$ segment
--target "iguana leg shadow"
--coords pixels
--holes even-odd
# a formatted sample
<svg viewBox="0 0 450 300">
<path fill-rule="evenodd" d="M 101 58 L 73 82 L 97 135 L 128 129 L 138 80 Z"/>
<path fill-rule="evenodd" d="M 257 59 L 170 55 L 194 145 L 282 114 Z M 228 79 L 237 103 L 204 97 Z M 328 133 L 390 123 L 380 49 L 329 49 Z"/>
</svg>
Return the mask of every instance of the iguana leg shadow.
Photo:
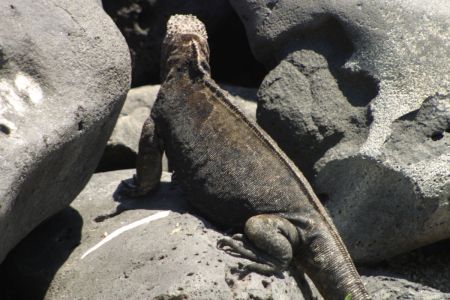
<svg viewBox="0 0 450 300">
<path fill-rule="evenodd" d="M 228 252 L 234 252 L 245 258 L 255 261 L 254 263 L 244 266 L 244 271 L 252 271 L 266 275 L 270 275 L 287 269 L 294 255 L 294 249 L 298 249 L 299 235 L 295 226 L 288 220 L 277 215 L 261 214 L 248 219 L 244 229 L 246 237 L 253 247 L 247 244 L 243 235 L 236 235 L 231 238 L 229 237 L 223 238 L 218 241 L 218 247 L 222 248 Z"/>
</svg>

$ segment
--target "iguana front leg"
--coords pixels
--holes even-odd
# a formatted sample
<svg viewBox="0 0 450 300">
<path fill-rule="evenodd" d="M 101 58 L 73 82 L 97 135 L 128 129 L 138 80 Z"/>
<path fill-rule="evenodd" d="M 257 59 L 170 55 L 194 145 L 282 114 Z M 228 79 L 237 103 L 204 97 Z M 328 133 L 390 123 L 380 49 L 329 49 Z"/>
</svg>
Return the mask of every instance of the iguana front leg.
<svg viewBox="0 0 450 300">
<path fill-rule="evenodd" d="M 229 247 L 228 252 L 232 251 L 245 258 L 255 261 L 254 263 L 244 266 L 244 270 L 248 271 L 252 271 L 263 274 L 268 275 L 285 270 L 289 265 L 293 257 L 293 249 L 296 249 L 299 242 L 298 232 L 295 226 L 286 219 L 276 215 L 264 214 L 252 217 L 246 222 L 244 230 L 246 236 L 250 242 L 256 249 L 248 245 L 242 235 L 236 235 L 231 238 L 227 237 L 219 240 L 218 245 L 221 248 Z"/>
<path fill-rule="evenodd" d="M 139 150 L 136 163 L 136 174 L 133 178 L 133 182 L 121 181 L 124 185 L 122 192 L 126 195 L 132 197 L 137 197 L 145 195 L 156 189 L 160 182 L 162 171 L 163 141 L 158 136 L 155 123 L 150 115 L 143 126 L 139 143 Z"/>
</svg>

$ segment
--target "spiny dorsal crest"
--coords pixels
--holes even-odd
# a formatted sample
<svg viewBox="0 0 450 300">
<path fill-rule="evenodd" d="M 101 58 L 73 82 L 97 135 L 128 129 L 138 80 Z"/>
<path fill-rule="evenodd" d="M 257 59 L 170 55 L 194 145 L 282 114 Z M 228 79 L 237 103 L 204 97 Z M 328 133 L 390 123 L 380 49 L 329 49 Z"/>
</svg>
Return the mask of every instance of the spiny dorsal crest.
<svg viewBox="0 0 450 300">
<path fill-rule="evenodd" d="M 167 24 L 166 39 L 169 41 L 173 39 L 176 35 L 189 34 L 195 34 L 204 39 L 207 40 L 207 33 L 204 24 L 196 17 L 192 15 L 174 15 L 170 17 L 170 18 Z"/>
</svg>

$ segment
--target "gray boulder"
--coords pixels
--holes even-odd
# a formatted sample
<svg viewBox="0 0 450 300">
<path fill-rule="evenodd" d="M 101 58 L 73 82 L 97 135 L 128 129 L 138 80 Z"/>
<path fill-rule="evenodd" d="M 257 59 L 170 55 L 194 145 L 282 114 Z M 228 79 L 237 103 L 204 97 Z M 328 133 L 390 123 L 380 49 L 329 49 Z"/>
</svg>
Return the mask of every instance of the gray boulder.
<svg viewBox="0 0 450 300">
<path fill-rule="evenodd" d="M 188 212 L 189 207 L 177 186 L 170 183 L 170 173 L 163 173 L 160 189 L 152 196 L 141 199 L 120 199 L 116 192 L 121 180 L 131 177 L 135 170 L 124 170 L 96 174 L 71 206 L 41 225 L 14 250 L 0 269 L 0 298 L 6 300 L 21 299 L 135 299 L 308 299 L 318 295 L 308 278 L 292 270 L 281 275 L 267 277 L 253 273 L 241 279 L 228 268 L 248 261 L 228 255 L 216 248 L 216 242 L 222 235 L 207 221 Z M 450 256 L 448 251 L 435 251 L 425 258 L 417 253 L 409 257 L 397 257 L 397 267 L 393 261 L 385 266 L 363 269 L 363 280 L 374 299 L 450 299 L 449 288 L 445 280 L 450 274 Z M 134 227 L 129 225 L 161 213 L 160 218 Z M 98 247 L 94 247 L 107 237 L 115 237 Z M 407 274 L 414 274 L 414 279 L 399 279 Z M 115 234 L 122 228 L 121 234 Z"/>
<path fill-rule="evenodd" d="M 161 85 L 149 85 L 131 89 L 128 93 L 125 103 L 113 132 L 107 144 L 105 151 L 97 169 L 98 172 L 134 168 L 138 151 L 138 145 L 143 123 L 148 117 Z M 251 119 L 256 120 L 256 89 L 223 84 L 221 84 L 222 88 L 230 93 L 232 101 L 236 105 Z M 163 164 L 163 170 L 169 171 L 167 158 L 164 155 Z"/>
<path fill-rule="evenodd" d="M 299 50 L 289 55 L 275 68 L 266 76 L 258 92 L 258 122 L 282 147 L 285 152 L 300 168 L 310 181 L 314 181 L 316 173 L 315 165 L 324 155 L 328 150 L 342 141 L 352 140 L 351 145 L 356 148 L 363 143 L 368 134 L 368 127 L 369 122 L 366 106 L 354 106 L 347 100 L 333 74 L 325 57 L 311 50 Z"/>
<path fill-rule="evenodd" d="M 127 47 L 121 34 L 96 0 L 88 0 L 75 3 L 64 0 L 58 2 L 17 0 L 12 2 L 2 1 L 0 5 L 0 224 L 0 263 L 15 245 L 42 221 L 67 206 L 87 183 L 97 164 L 123 104 L 130 80 L 130 61 Z"/>
<path fill-rule="evenodd" d="M 395 121 L 392 125 L 392 133 L 385 141 L 378 156 L 371 156 L 359 154 L 339 157 L 339 145 L 332 149 L 316 164 L 321 167 L 316 180 L 317 192 L 331 196 L 326 205 L 332 215 L 333 219 L 341 230 L 344 239 L 357 260 L 375 261 L 450 237 L 450 151 L 450 136 L 446 131 L 450 124 L 450 96 L 435 96 L 426 100 L 420 110 Z"/>
<path fill-rule="evenodd" d="M 443 239 L 450 238 L 450 155 L 448 150 L 450 142 L 450 46 L 447 36 L 449 26 L 450 6 L 449 1 L 435 1 L 425 4 L 418 1 L 317 1 L 313 2 L 285 1 L 230 1 L 244 22 L 253 52 L 258 59 L 272 69 L 263 82 L 258 93 L 258 122 L 296 163 L 313 184 L 329 210 L 353 257 L 356 261 L 373 262 Z"/>
</svg>

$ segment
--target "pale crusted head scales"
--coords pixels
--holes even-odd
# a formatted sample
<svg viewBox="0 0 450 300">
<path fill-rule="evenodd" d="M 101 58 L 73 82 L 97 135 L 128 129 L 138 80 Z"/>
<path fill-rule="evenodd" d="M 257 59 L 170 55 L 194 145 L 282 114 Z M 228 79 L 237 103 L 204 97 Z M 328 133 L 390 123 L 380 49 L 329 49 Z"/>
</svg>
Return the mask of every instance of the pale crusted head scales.
<svg viewBox="0 0 450 300">
<path fill-rule="evenodd" d="M 175 36 L 181 34 L 195 34 L 207 40 L 207 33 L 204 24 L 196 17 L 192 15 L 174 15 L 170 17 L 170 18 L 167 24 L 166 39 L 171 39 Z"/>
<path fill-rule="evenodd" d="M 207 33 L 204 24 L 196 17 L 192 15 L 172 15 L 167 24 L 166 34 L 162 44 L 161 55 L 161 80 L 164 81 L 170 70 L 175 66 L 183 62 L 195 60 L 201 68 L 203 72 L 209 73 L 209 48 L 207 40 Z M 201 67 L 199 62 L 199 61 L 201 61 Z"/>
</svg>

